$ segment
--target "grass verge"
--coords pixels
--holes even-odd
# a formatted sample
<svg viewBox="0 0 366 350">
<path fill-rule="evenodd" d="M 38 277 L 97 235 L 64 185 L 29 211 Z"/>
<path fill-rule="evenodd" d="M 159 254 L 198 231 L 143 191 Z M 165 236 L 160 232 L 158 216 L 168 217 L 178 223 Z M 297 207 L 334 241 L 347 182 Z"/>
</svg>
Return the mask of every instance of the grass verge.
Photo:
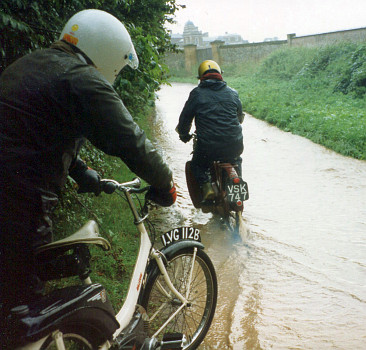
<svg viewBox="0 0 366 350">
<path fill-rule="evenodd" d="M 245 111 L 282 129 L 306 137 L 315 142 L 344 155 L 366 160 L 366 44 L 341 43 L 336 45 L 309 48 L 305 47 L 282 49 L 274 52 L 259 62 L 243 62 L 235 65 L 227 66 L 223 65 L 224 77 L 228 84 L 238 91 Z M 182 74 L 177 79 L 172 71 L 171 81 L 179 81 L 192 82 L 192 76 L 186 77 Z"/>
</svg>

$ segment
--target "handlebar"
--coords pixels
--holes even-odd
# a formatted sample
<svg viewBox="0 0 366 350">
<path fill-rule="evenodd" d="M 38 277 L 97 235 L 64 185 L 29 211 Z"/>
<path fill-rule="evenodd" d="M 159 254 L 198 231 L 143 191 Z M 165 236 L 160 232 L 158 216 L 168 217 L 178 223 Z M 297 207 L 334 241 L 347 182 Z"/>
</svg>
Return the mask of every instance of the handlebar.
<svg viewBox="0 0 366 350">
<path fill-rule="evenodd" d="M 122 183 L 117 182 L 116 180 L 110 179 L 102 179 L 100 182 L 101 187 L 102 191 L 108 194 L 112 194 L 114 191 L 118 190 L 122 192 L 139 193 L 143 193 L 148 191 L 150 187 L 151 186 L 148 186 L 141 188 L 141 179 L 137 177 L 134 180 Z"/>
</svg>

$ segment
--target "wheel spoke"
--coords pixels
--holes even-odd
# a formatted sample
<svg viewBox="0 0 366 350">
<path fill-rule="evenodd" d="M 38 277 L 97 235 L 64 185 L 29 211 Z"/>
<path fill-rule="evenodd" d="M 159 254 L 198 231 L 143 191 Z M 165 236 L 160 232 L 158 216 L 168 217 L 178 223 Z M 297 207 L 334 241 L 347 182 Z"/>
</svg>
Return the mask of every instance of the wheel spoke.
<svg viewBox="0 0 366 350">
<path fill-rule="evenodd" d="M 43 345 L 42 350 L 91 350 L 94 348 L 91 344 L 83 335 L 79 334 L 75 331 L 76 332 L 64 332 L 56 331 L 50 337 L 47 343 Z"/>
<path fill-rule="evenodd" d="M 207 255 L 199 249 L 194 259 L 192 248 L 185 251 L 177 253 L 169 262 L 167 266 L 167 271 L 175 288 L 183 295 L 187 295 L 188 304 L 181 309 L 169 322 L 159 337 L 163 337 L 163 333 L 172 332 L 183 333 L 187 339 L 183 348 L 188 350 L 195 349 L 201 343 L 211 324 L 216 305 L 217 295 L 217 283 L 216 276 L 213 265 Z M 163 281 L 162 276 L 158 275 L 152 284 L 149 293 L 144 299 L 143 304 L 150 318 L 149 327 L 149 335 L 155 334 L 183 304 L 171 294 L 168 287 Z M 188 288 L 189 278 L 190 280 L 189 290 Z"/>
</svg>

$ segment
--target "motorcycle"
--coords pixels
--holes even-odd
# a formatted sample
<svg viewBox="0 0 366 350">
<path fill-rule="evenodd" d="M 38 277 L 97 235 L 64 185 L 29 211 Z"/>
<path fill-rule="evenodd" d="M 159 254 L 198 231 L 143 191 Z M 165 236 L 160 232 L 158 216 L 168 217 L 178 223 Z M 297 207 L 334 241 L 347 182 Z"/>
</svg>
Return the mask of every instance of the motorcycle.
<svg viewBox="0 0 366 350">
<path fill-rule="evenodd" d="M 206 213 L 210 212 L 214 214 L 219 215 L 223 222 L 229 229 L 232 233 L 238 233 L 242 220 L 242 215 L 244 208 L 244 201 L 249 200 L 249 194 L 248 185 L 239 174 L 238 164 L 214 161 L 210 167 L 209 172 L 210 181 L 215 194 L 213 200 L 209 200 L 203 201 L 203 197 L 201 189 L 192 172 L 191 165 L 191 161 L 187 161 L 185 168 L 186 180 L 189 193 L 194 207 L 200 209 Z M 195 148 L 196 139 L 196 135 L 192 134 L 193 142 Z"/>
</svg>

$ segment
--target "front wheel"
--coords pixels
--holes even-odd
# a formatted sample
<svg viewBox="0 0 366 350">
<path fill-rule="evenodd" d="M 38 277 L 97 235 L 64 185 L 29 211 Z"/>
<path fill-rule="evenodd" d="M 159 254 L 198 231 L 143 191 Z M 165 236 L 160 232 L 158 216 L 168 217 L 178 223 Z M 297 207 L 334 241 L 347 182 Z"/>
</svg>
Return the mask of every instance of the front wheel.
<svg viewBox="0 0 366 350">
<path fill-rule="evenodd" d="M 166 268 L 169 276 L 174 286 L 181 294 L 187 298 L 189 303 L 173 318 L 169 321 L 165 328 L 156 336 L 160 341 L 165 333 L 180 333 L 184 334 L 186 339 L 182 349 L 196 349 L 203 340 L 207 333 L 211 324 L 215 311 L 217 300 L 217 280 L 214 267 L 209 257 L 201 249 L 197 249 L 195 259 L 194 258 L 194 248 L 186 248 L 175 253 L 170 258 Z M 146 292 L 142 301 L 142 305 L 146 310 L 149 317 L 149 336 L 153 336 L 183 303 L 173 295 L 159 271 L 152 279 L 150 283 L 146 287 Z M 193 271 L 190 285 L 189 282 L 192 266 L 193 264 Z"/>
</svg>

